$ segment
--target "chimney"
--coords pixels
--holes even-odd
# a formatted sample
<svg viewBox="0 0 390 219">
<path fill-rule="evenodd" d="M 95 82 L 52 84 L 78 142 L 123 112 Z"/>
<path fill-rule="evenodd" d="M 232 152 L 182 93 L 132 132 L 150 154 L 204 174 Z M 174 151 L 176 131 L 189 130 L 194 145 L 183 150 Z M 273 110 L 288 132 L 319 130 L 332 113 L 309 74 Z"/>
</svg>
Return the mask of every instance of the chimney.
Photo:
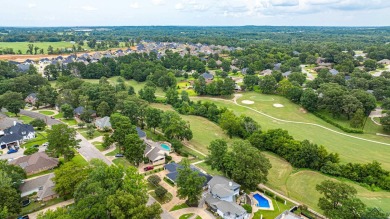
<svg viewBox="0 0 390 219">
<path fill-rule="evenodd" d="M 230 180 L 229 185 L 231 188 L 233 185 L 233 184 Z"/>
<path fill-rule="evenodd" d="M 17 122 L 16 119 L 13 123 L 15 127 L 17 123 Z"/>
</svg>

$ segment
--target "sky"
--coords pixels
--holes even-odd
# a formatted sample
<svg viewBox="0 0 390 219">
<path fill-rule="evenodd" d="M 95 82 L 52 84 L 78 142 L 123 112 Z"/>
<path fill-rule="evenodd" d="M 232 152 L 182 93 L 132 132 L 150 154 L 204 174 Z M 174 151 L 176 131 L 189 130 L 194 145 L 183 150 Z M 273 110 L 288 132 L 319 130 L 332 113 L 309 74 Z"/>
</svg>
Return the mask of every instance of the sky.
<svg viewBox="0 0 390 219">
<path fill-rule="evenodd" d="M 255 25 L 286 26 L 390 26 L 390 0 L 59 0 L 0 0 L 1 9 L 0 18 L 0 26 L 150 26 L 154 25 L 159 26 L 173 25 L 184 26 L 232 26 Z"/>
</svg>

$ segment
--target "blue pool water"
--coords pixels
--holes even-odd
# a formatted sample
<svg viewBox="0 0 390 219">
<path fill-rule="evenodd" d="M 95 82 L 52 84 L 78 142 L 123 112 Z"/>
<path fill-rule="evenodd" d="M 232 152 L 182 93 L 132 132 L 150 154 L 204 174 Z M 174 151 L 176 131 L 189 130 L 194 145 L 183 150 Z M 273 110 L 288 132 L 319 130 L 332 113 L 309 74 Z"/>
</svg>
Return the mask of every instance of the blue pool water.
<svg viewBox="0 0 390 219">
<path fill-rule="evenodd" d="M 270 208 L 270 204 L 268 200 L 261 195 L 257 193 L 253 196 L 258 202 L 257 206 L 259 207 L 266 208 Z"/>
<path fill-rule="evenodd" d="M 167 145 L 165 144 L 161 144 L 161 146 L 164 150 L 169 151 L 172 149 Z"/>
</svg>

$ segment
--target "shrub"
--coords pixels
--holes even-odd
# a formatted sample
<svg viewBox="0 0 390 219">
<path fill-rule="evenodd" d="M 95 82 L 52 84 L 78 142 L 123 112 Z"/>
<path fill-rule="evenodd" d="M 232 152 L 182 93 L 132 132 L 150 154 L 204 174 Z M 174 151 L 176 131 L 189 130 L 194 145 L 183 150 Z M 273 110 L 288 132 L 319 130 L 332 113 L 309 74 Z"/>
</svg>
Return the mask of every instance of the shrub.
<svg viewBox="0 0 390 219">
<path fill-rule="evenodd" d="M 80 122 L 77 124 L 79 128 L 83 128 L 85 125 L 85 123 L 84 122 Z"/>
<path fill-rule="evenodd" d="M 151 175 L 148 179 L 148 183 L 149 182 L 154 185 L 158 185 L 161 181 L 161 178 L 159 176 L 155 175 Z"/>
<path fill-rule="evenodd" d="M 155 190 L 155 192 L 156 196 L 160 198 L 160 199 L 164 198 L 164 197 L 167 193 L 168 192 L 164 187 L 160 186 L 158 186 Z"/>
<path fill-rule="evenodd" d="M 35 153 L 39 151 L 39 149 L 34 147 L 30 147 L 28 148 L 24 151 L 24 155 L 30 155 Z"/>
<path fill-rule="evenodd" d="M 43 130 L 45 128 L 46 124 L 44 120 L 42 119 L 35 119 L 29 123 L 31 124 L 29 125 L 33 125 L 32 126 L 37 128 L 39 130 Z"/>
<path fill-rule="evenodd" d="M 252 209 L 251 205 L 247 204 L 245 204 L 241 206 L 246 210 L 247 213 L 251 214 L 252 213 Z"/>
</svg>

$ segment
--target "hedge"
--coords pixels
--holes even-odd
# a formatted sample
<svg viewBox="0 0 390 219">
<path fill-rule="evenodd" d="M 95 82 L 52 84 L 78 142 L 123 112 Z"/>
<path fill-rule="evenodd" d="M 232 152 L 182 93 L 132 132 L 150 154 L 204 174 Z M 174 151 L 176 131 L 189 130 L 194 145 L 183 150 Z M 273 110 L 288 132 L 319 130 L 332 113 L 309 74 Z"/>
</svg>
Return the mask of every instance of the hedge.
<svg viewBox="0 0 390 219">
<path fill-rule="evenodd" d="M 326 122 L 334 126 L 335 126 L 345 132 L 349 133 L 362 134 L 364 133 L 363 130 L 361 130 L 350 128 L 345 127 L 337 123 L 325 116 L 319 113 L 315 112 L 313 112 L 314 115 L 320 118 Z"/>
</svg>

